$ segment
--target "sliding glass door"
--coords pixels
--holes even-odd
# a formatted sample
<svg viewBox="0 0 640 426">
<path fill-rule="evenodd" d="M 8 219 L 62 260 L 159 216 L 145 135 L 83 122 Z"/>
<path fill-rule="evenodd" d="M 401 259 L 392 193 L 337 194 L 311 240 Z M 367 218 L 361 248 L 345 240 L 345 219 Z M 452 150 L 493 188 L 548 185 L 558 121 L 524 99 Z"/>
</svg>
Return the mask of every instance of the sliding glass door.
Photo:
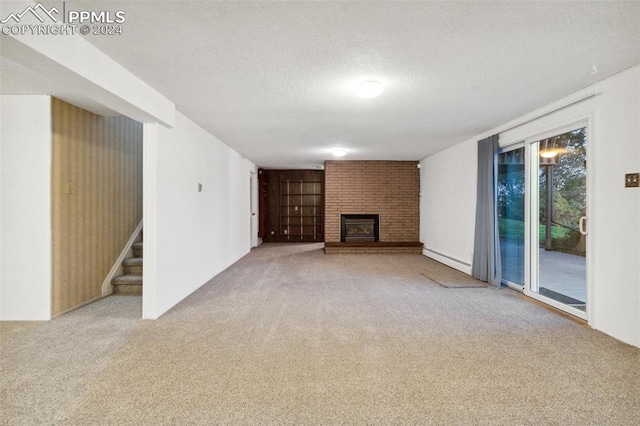
<svg viewBox="0 0 640 426">
<path fill-rule="evenodd" d="M 586 200 L 587 184 L 587 128 L 585 122 L 539 137 L 535 137 L 503 150 L 498 156 L 497 209 L 503 282 L 510 286 L 522 289 L 525 294 L 586 320 L 587 292 L 587 253 L 586 236 L 587 204 Z"/>
<path fill-rule="evenodd" d="M 523 147 L 513 148 L 499 154 L 498 159 L 497 202 L 498 226 L 501 258 L 502 278 L 506 284 L 522 288 L 525 284 L 525 196 L 526 192 L 525 171 L 525 148 Z"/>
<path fill-rule="evenodd" d="M 586 217 L 587 213 L 586 194 L 587 172 L 586 165 L 587 127 L 579 127 L 568 131 L 536 141 L 530 145 L 531 173 L 530 197 L 531 203 L 530 209 L 531 221 L 530 236 L 531 266 L 529 291 L 544 301 L 581 317 L 586 317 L 587 290 L 586 281 Z"/>
</svg>

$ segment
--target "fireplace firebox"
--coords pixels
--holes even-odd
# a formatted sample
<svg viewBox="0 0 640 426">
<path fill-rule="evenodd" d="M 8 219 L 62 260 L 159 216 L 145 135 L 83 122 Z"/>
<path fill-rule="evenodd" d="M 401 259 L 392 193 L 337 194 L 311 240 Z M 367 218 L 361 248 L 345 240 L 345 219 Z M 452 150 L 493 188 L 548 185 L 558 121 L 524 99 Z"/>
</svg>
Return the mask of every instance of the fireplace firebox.
<svg viewBox="0 0 640 426">
<path fill-rule="evenodd" d="M 379 242 L 379 214 L 341 214 L 341 242 Z"/>
</svg>

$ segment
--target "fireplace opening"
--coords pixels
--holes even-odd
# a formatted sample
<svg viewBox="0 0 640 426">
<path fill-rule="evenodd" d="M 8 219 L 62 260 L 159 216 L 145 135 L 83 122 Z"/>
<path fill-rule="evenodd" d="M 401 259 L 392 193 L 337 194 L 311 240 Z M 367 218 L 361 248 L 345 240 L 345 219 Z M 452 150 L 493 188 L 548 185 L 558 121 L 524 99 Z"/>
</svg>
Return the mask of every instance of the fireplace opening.
<svg viewBox="0 0 640 426">
<path fill-rule="evenodd" d="M 379 242 L 379 215 L 375 214 L 341 214 L 341 242 Z"/>
</svg>

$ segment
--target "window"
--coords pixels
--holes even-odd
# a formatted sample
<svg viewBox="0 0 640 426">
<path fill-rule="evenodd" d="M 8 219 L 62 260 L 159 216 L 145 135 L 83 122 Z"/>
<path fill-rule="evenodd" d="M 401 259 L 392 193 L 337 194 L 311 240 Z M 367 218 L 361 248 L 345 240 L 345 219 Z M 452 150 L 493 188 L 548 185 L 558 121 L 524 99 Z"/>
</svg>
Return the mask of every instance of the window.
<svg viewBox="0 0 640 426">
<path fill-rule="evenodd" d="M 498 159 L 497 203 L 498 227 L 500 242 L 502 277 L 504 281 L 524 286 L 525 280 L 525 196 L 526 192 L 525 175 L 525 148 L 521 147 L 500 153 Z"/>
</svg>

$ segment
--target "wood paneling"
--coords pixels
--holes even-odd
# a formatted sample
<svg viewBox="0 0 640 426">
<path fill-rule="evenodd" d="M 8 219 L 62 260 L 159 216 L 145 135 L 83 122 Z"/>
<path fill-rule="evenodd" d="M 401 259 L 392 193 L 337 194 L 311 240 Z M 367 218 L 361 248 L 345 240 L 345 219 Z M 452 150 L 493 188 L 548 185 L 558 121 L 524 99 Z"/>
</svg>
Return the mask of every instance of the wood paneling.
<svg viewBox="0 0 640 426">
<path fill-rule="evenodd" d="M 324 242 L 324 172 L 315 170 L 261 170 L 260 174 L 262 181 L 261 188 L 260 209 L 266 233 L 263 237 L 264 242 Z"/>
<path fill-rule="evenodd" d="M 53 153 L 52 176 L 52 213 L 53 279 L 52 310 L 54 315 L 65 311 L 101 296 L 101 285 L 121 251 L 142 218 L 142 124 L 125 117 L 105 117 L 99 116 L 54 98 L 52 102 L 52 133 Z"/>
</svg>

